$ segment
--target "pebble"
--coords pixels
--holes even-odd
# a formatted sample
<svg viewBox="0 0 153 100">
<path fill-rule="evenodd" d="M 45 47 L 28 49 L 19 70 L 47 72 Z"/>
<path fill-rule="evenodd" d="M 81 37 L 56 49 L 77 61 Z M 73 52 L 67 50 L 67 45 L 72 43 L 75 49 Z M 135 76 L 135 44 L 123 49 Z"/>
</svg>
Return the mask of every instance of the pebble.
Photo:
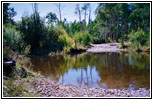
<svg viewBox="0 0 153 100">
<path fill-rule="evenodd" d="M 95 88 L 90 88 L 78 86 L 76 86 L 68 84 L 63 84 L 56 82 L 53 81 L 45 78 L 34 78 L 33 80 L 37 83 L 33 84 L 36 88 L 37 86 L 37 93 L 42 93 L 40 94 L 44 97 L 150 97 L 150 89 L 141 88 L 137 90 L 120 89 L 111 89 Z"/>
</svg>

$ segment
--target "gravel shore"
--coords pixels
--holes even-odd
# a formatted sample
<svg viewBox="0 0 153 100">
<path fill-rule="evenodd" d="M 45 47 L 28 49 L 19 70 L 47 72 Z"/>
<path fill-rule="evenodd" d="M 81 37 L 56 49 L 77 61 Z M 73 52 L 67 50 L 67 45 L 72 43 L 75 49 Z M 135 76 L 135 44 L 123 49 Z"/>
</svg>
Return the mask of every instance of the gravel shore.
<svg viewBox="0 0 153 100">
<path fill-rule="evenodd" d="M 104 43 L 102 44 L 91 44 L 91 47 L 87 49 L 87 52 L 97 53 L 104 52 L 112 52 L 125 51 L 125 49 L 121 49 L 117 47 L 120 47 L 121 44 L 119 43 Z"/>
<path fill-rule="evenodd" d="M 91 88 L 75 86 L 70 84 L 62 84 L 51 80 L 46 78 L 31 78 L 32 82 L 32 84 L 36 87 L 37 91 L 37 93 L 41 95 L 43 97 L 150 97 L 150 89 L 140 88 L 136 90 L 120 89 L 111 89 L 95 88 Z"/>
</svg>

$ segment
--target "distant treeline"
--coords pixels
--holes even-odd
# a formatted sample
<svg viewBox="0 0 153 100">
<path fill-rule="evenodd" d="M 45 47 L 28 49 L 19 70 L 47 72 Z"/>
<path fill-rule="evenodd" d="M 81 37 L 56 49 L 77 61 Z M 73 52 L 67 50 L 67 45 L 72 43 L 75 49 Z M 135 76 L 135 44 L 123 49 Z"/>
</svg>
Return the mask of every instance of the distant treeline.
<svg viewBox="0 0 153 100">
<path fill-rule="evenodd" d="M 11 49 L 15 50 L 21 53 L 40 54 L 47 54 L 51 52 L 55 52 L 60 51 L 69 52 L 73 49 L 78 49 L 86 47 L 91 43 L 100 43 L 116 41 L 116 42 L 125 41 L 130 41 L 134 44 L 139 48 L 144 45 L 149 45 L 150 41 L 150 3 L 100 3 L 97 8 L 95 12 L 97 17 L 93 20 L 91 20 L 91 7 L 89 3 L 85 3 L 81 8 L 79 4 L 76 4 L 74 13 L 78 16 L 79 20 L 69 23 L 66 19 L 62 20 L 61 7 L 62 4 L 57 4 L 59 11 L 60 18 L 57 18 L 57 14 L 49 12 L 44 19 L 40 17 L 38 8 L 38 4 L 33 4 L 32 6 L 33 10 L 33 14 L 29 15 L 23 16 L 21 21 L 17 22 L 13 21 L 13 17 L 17 15 L 14 9 L 8 6 L 11 5 L 7 3 L 3 3 L 3 43 L 7 46 L 11 47 Z M 45 19 L 48 19 L 46 23 Z"/>
</svg>

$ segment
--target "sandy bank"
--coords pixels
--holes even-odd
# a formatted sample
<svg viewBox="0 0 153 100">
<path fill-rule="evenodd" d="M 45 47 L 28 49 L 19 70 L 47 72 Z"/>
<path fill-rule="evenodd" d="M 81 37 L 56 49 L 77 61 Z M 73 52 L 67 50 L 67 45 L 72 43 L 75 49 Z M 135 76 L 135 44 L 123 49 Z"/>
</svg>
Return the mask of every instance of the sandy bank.
<svg viewBox="0 0 153 100">
<path fill-rule="evenodd" d="M 103 44 L 91 44 L 90 48 L 87 49 L 87 52 L 97 53 L 104 52 L 112 52 L 125 51 L 125 49 L 121 49 L 116 47 L 120 47 L 121 44 L 119 43 L 105 43 Z"/>
</svg>

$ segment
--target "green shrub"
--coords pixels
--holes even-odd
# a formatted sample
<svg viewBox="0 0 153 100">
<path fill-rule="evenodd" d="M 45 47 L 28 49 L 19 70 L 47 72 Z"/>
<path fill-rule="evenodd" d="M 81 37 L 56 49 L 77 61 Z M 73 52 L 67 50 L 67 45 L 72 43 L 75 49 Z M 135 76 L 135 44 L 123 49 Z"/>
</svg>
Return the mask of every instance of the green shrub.
<svg viewBox="0 0 153 100">
<path fill-rule="evenodd" d="M 12 51 L 8 48 L 3 48 L 3 58 L 5 56 L 9 56 L 11 52 Z"/>
<path fill-rule="evenodd" d="M 112 43 L 116 41 L 114 41 L 109 37 L 108 37 L 105 42 L 106 42 L 110 43 L 108 42 Z"/>
<path fill-rule="evenodd" d="M 7 46 L 11 48 L 9 49 L 13 49 L 12 50 L 20 52 L 22 54 L 28 54 L 29 52 L 30 47 L 28 44 L 27 46 L 23 39 L 19 31 L 17 31 L 15 27 L 11 25 L 5 26 L 4 24 L 3 31 L 3 41 L 4 47 Z M 8 52 L 4 50 L 4 53 Z"/>
<path fill-rule="evenodd" d="M 86 31 L 79 31 L 81 32 L 76 32 L 73 37 L 74 40 L 84 45 L 85 45 L 85 46 L 90 44 L 92 40 L 91 35 Z"/>
<path fill-rule="evenodd" d="M 20 37 L 21 39 L 19 32 L 17 31 L 16 30 L 14 27 L 8 27 L 4 26 L 3 29 L 3 37 L 5 44 L 11 46 L 15 48 L 17 46 L 16 43 L 19 42 Z"/>
<path fill-rule="evenodd" d="M 60 25 L 59 25 L 55 27 L 55 34 L 58 36 L 64 34 L 66 34 L 66 32 L 64 28 Z"/>
<path fill-rule="evenodd" d="M 71 49 L 73 45 L 73 40 L 69 37 L 67 33 L 63 33 L 65 34 L 60 35 L 58 40 L 60 47 L 61 45 L 62 50 L 64 50 L 64 52 L 69 52 L 70 51 L 70 47 Z"/>
<path fill-rule="evenodd" d="M 45 27 L 44 23 L 45 24 L 44 20 L 40 19 L 42 18 L 40 17 L 38 12 L 36 11 L 35 13 L 31 14 L 31 16 L 22 17 L 22 20 L 20 24 L 19 23 L 19 28 L 20 32 L 22 35 L 24 42 L 25 43 L 28 45 L 30 45 L 30 50 L 31 54 L 33 53 L 42 47 L 41 43 L 45 37 L 44 38 L 45 34 Z"/>
<path fill-rule="evenodd" d="M 11 79 L 7 80 L 4 80 L 3 89 L 3 96 L 6 97 L 34 97 L 38 95 L 35 93 L 29 93 L 29 91 L 27 91 L 31 88 L 29 86 L 22 82 Z"/>
<path fill-rule="evenodd" d="M 141 29 L 139 29 L 139 30 L 135 32 L 133 29 L 128 36 L 130 41 L 137 44 L 137 49 L 141 49 L 139 48 L 144 44 L 145 40 L 145 32 Z"/>
<path fill-rule="evenodd" d="M 117 40 L 121 43 L 121 47 L 119 48 L 125 48 L 126 47 L 124 43 L 123 39 L 121 39 Z"/>
<path fill-rule="evenodd" d="M 72 48 L 74 43 L 72 42 L 74 42 L 71 37 L 69 37 L 67 32 L 65 30 L 60 24 L 59 26 L 55 27 L 55 33 L 57 37 L 58 35 L 58 39 L 57 43 L 58 47 L 57 50 L 60 50 L 65 52 L 69 52 L 70 48 Z"/>
</svg>

